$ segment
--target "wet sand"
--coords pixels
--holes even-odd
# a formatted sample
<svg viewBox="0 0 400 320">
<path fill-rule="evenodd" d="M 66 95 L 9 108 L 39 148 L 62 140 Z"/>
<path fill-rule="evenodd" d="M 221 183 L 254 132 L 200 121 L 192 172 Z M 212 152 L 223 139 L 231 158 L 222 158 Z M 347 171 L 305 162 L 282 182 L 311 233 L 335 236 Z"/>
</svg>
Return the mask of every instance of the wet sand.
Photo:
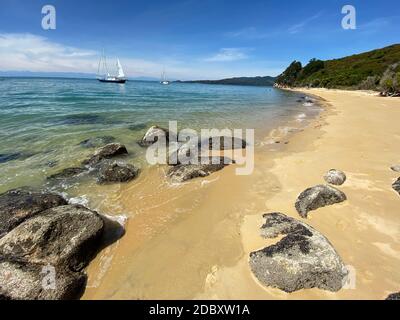
<svg viewBox="0 0 400 320">
<path fill-rule="evenodd" d="M 390 170 L 390 166 L 400 163 L 398 148 L 400 141 L 400 129 L 397 122 L 400 117 L 400 100 L 395 98 L 382 98 L 360 92 L 317 90 L 305 92 L 322 97 L 327 103 L 324 111 L 303 130 L 283 137 L 279 130 L 265 136 L 265 143 L 255 147 L 255 170 L 251 176 L 236 176 L 234 165 L 203 179 L 197 179 L 180 186 L 170 186 L 166 180 L 164 166 L 147 168 L 135 183 L 122 185 L 114 197 L 101 205 L 104 212 L 111 211 L 116 201 L 129 218 L 126 224 L 126 234 L 122 239 L 99 254 L 88 268 L 89 282 L 83 299 L 344 299 L 382 299 L 390 293 L 400 291 L 400 216 L 399 212 L 400 196 L 390 187 L 399 174 Z M 346 172 L 348 179 L 341 188 L 349 199 L 344 203 L 319 209 L 310 213 L 306 222 L 324 234 L 334 246 L 346 264 L 352 266 L 356 277 L 354 289 L 343 289 L 336 293 L 315 289 L 303 290 L 289 294 L 276 289 L 262 287 L 251 274 L 248 264 L 249 253 L 277 240 L 264 240 L 258 235 L 263 213 L 278 211 L 300 219 L 294 207 L 297 195 L 306 188 L 323 182 L 323 174 L 333 167 Z M 271 139 L 282 143 L 272 145 L 268 144 Z"/>
</svg>

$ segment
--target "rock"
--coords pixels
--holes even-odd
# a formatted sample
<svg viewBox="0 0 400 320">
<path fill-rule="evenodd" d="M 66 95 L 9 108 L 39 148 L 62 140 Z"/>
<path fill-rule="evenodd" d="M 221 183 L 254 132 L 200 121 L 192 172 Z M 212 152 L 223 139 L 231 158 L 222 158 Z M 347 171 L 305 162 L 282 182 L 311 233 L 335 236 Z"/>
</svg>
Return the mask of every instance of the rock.
<svg viewBox="0 0 400 320">
<path fill-rule="evenodd" d="M 400 176 L 392 185 L 393 189 L 396 191 L 400 194 Z"/>
<path fill-rule="evenodd" d="M 115 162 L 108 162 L 106 163 L 102 163 L 100 166 L 97 179 L 98 183 L 121 182 L 127 182 L 137 177 L 140 170 L 132 165 Z"/>
<path fill-rule="evenodd" d="M 167 174 L 171 181 L 179 183 L 199 177 L 204 177 L 208 176 L 212 173 L 221 170 L 226 166 L 232 162 L 232 160 L 222 157 L 210 157 L 207 164 L 201 164 L 201 161 L 205 158 L 199 158 L 199 164 L 180 164 L 170 168 Z M 211 163 L 211 159 L 217 159 L 216 163 Z"/>
<path fill-rule="evenodd" d="M 222 136 L 218 136 L 220 137 L 212 137 L 208 138 L 209 150 L 226 150 L 241 149 L 245 149 L 247 145 L 246 141 L 236 137 Z M 201 142 L 199 146 L 201 147 Z"/>
<path fill-rule="evenodd" d="M 339 170 L 334 169 L 330 169 L 324 176 L 324 178 L 327 183 L 334 185 L 341 185 L 346 181 L 346 177 L 345 173 Z"/>
<path fill-rule="evenodd" d="M 296 208 L 301 217 L 306 218 L 309 211 L 315 210 L 321 207 L 338 203 L 345 201 L 347 199 L 345 194 L 341 191 L 333 187 L 326 185 L 317 185 L 317 186 L 309 188 L 302 192 L 297 199 L 295 205 Z"/>
<path fill-rule="evenodd" d="M 0 257 L 6 260 L 46 265 L 49 264 L 56 266 L 60 265 L 74 271 L 78 271 L 85 267 L 93 256 L 98 250 L 104 226 L 103 220 L 97 213 L 79 205 L 65 205 L 49 209 L 27 220 L 20 224 L 0 239 Z"/>
<path fill-rule="evenodd" d="M 81 146 L 85 148 L 88 148 L 101 147 L 108 144 L 113 143 L 115 140 L 116 139 L 112 136 L 102 136 L 100 137 L 90 138 L 82 141 L 78 144 Z"/>
<path fill-rule="evenodd" d="M 88 159 L 84 161 L 83 160 L 83 165 L 88 165 L 92 166 L 97 164 L 104 159 L 109 159 L 119 155 L 129 154 L 125 146 L 121 144 L 117 143 L 112 143 L 100 148 Z"/>
<path fill-rule="evenodd" d="M 86 280 L 86 275 L 81 272 L 75 272 L 56 266 L 54 270 L 55 282 L 51 282 L 52 278 L 49 283 L 46 280 L 46 275 L 51 270 L 52 266 L 24 262 L 0 260 L 0 300 L 5 299 L 10 300 L 68 300 L 80 298 L 85 288 Z M 43 287 L 43 284 L 48 285 Z"/>
<path fill-rule="evenodd" d="M 288 293 L 303 289 L 316 288 L 332 291 L 337 291 L 341 289 L 345 282 L 348 272 L 340 257 L 328 240 L 320 233 L 308 225 L 281 213 L 264 214 L 265 222 L 261 229 L 261 235 L 265 238 L 274 238 L 280 235 L 285 236 L 275 244 L 254 252 L 250 253 L 250 266 L 253 273 L 256 277 L 263 285 L 278 288 Z"/>
<path fill-rule="evenodd" d="M 10 161 L 16 160 L 20 158 L 21 157 L 21 153 L 9 153 L 7 154 L 0 154 L 0 163 L 4 163 Z"/>
<path fill-rule="evenodd" d="M 76 176 L 82 173 L 87 171 L 87 169 L 86 168 L 78 167 L 70 167 L 72 168 L 67 168 L 55 174 L 51 175 L 47 177 L 47 180 L 62 180 Z"/>
<path fill-rule="evenodd" d="M 139 145 L 143 147 L 147 147 L 153 144 L 158 141 L 159 137 L 165 136 L 167 143 L 169 140 L 169 135 L 170 135 L 168 130 L 160 127 L 158 126 L 151 126 L 147 131 L 143 137 L 138 143 Z"/>
<path fill-rule="evenodd" d="M 391 170 L 396 172 L 400 172 L 400 165 L 393 165 L 392 167 L 391 165 Z"/>
<path fill-rule="evenodd" d="M 47 209 L 67 204 L 67 201 L 59 195 L 52 193 L 43 193 L 38 191 L 34 191 L 26 187 L 17 189 L 10 190 L 0 195 L 0 238 L 27 219 L 32 217 L 41 212 Z"/>
<path fill-rule="evenodd" d="M 54 167 L 58 165 L 58 161 L 56 160 L 51 160 L 46 162 L 46 166 L 50 167 L 50 168 Z"/>
<path fill-rule="evenodd" d="M 400 300 L 400 292 L 398 292 L 396 293 L 391 294 L 384 300 Z"/>
</svg>

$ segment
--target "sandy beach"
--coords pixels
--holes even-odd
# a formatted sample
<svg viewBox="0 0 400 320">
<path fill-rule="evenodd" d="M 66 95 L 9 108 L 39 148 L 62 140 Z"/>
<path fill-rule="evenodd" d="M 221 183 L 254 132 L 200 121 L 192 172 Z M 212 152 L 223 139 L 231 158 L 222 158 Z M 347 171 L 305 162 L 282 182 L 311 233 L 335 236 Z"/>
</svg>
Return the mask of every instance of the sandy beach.
<svg viewBox="0 0 400 320">
<path fill-rule="evenodd" d="M 273 147 L 266 144 L 255 148 L 255 172 L 249 176 L 236 176 L 234 165 L 203 179 L 196 179 L 180 186 L 170 186 L 165 180 L 165 167 L 149 167 L 134 183 L 121 186 L 116 198 L 102 205 L 102 212 L 110 212 L 114 201 L 118 201 L 128 215 L 125 237 L 101 252 L 88 268 L 89 282 L 83 299 L 384 299 L 387 295 L 400 290 L 400 233 L 399 196 L 390 186 L 400 175 L 389 168 L 400 163 L 400 158 L 397 147 L 400 142 L 400 129 L 397 122 L 400 117 L 400 100 L 396 98 L 382 98 L 367 92 L 313 89 L 301 92 L 321 97 L 324 101 L 324 110 L 304 128 L 284 137 L 274 132 L 264 138 L 267 143 L 272 138 L 281 142 Z M 307 223 L 327 237 L 344 261 L 354 272 L 356 281 L 354 288 L 341 290 L 335 293 L 317 289 L 303 290 L 290 294 L 260 285 L 252 274 L 248 264 L 249 253 L 275 242 L 261 238 L 259 234 L 263 213 L 281 212 Z M 348 201 L 312 211 L 307 219 L 301 219 L 294 206 L 297 197 L 304 189 L 324 182 L 323 175 L 331 168 L 344 170 L 348 180 L 339 188 L 347 195 Z"/>
</svg>

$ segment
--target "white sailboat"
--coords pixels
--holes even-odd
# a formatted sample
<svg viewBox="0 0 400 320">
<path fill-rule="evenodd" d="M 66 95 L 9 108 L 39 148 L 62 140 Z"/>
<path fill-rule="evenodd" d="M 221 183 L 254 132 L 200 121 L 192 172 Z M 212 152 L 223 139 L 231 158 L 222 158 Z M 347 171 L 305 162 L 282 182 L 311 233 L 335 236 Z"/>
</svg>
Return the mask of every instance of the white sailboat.
<svg viewBox="0 0 400 320">
<path fill-rule="evenodd" d="M 117 71 L 116 75 L 110 75 L 108 69 L 106 57 L 103 50 L 103 54 L 100 59 L 98 67 L 98 72 L 97 79 L 101 82 L 121 83 L 125 83 L 127 80 L 124 73 L 122 66 L 118 58 L 117 57 L 116 65 Z"/>
<path fill-rule="evenodd" d="M 161 78 L 160 83 L 163 85 L 169 85 L 170 83 L 171 82 L 167 80 L 165 72 L 165 69 L 164 69 L 161 75 Z"/>
</svg>

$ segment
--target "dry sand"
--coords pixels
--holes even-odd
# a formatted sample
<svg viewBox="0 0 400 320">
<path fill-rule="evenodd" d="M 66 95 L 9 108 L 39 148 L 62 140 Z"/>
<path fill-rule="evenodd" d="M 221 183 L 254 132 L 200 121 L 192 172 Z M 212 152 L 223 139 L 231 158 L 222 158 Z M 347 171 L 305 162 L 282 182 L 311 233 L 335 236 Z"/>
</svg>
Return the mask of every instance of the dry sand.
<svg viewBox="0 0 400 320">
<path fill-rule="evenodd" d="M 326 100 L 325 110 L 304 130 L 293 135 L 279 138 L 290 143 L 273 151 L 265 146 L 256 147 L 254 173 L 250 176 L 235 176 L 235 167 L 231 166 L 204 179 L 197 179 L 181 186 L 170 186 L 164 179 L 164 167 L 153 167 L 142 174 L 138 181 L 122 186 L 116 198 L 102 205 L 105 212 L 111 211 L 113 201 L 119 203 L 129 217 L 125 236 L 117 243 L 103 251 L 88 268 L 89 280 L 84 299 L 340 299 L 384 299 L 389 293 L 400 291 L 400 196 L 390 187 L 399 174 L 390 170 L 390 166 L 400 163 L 399 147 L 400 143 L 400 99 L 379 97 L 363 92 L 313 89 L 302 91 L 319 96 Z M 331 242 L 355 276 L 354 287 L 333 293 L 317 289 L 303 290 L 289 294 L 276 289 L 262 287 L 251 274 L 248 264 L 249 253 L 274 242 L 260 238 L 261 214 L 268 212 L 280 212 L 301 219 L 293 206 L 298 194 L 306 188 L 323 182 L 323 173 L 332 168 L 344 170 L 348 179 L 341 188 L 349 198 L 346 202 L 312 211 L 306 222 L 324 234 Z"/>
</svg>

